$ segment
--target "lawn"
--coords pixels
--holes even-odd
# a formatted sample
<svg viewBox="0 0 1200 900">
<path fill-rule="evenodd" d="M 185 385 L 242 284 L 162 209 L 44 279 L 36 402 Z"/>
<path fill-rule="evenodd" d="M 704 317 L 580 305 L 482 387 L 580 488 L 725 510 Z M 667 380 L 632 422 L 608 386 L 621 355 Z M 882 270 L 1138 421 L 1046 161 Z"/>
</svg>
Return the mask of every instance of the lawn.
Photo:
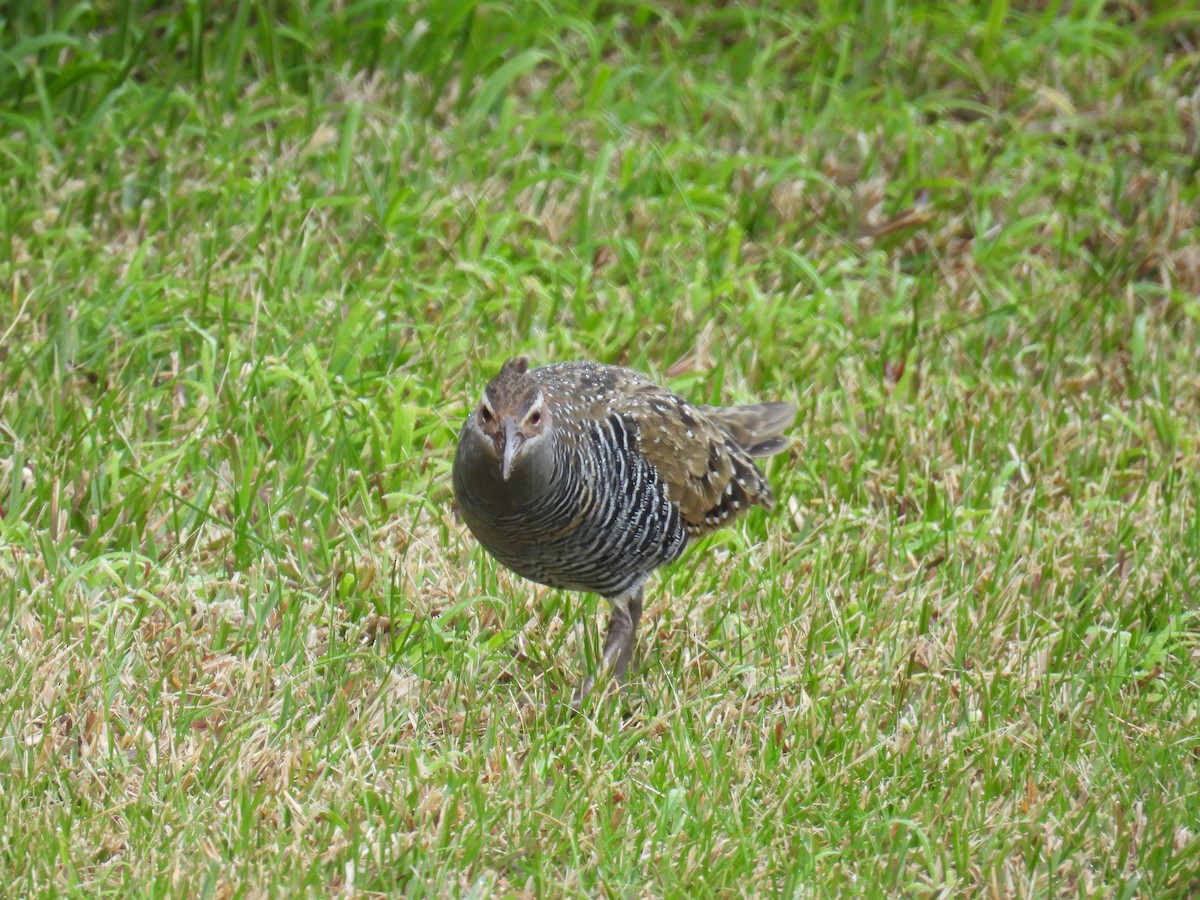
<svg viewBox="0 0 1200 900">
<path fill-rule="evenodd" d="M 0 8 L 0 721 L 0 864 L 11 896 L 1087 896 L 1188 897 L 1200 893 L 1200 23 L 1192 2 L 926 4 L 603 2 L 32 2 Z M 623 694 L 594 695 L 579 716 L 569 710 L 574 682 L 596 654 L 606 609 L 596 598 L 540 588 L 507 573 L 479 548 L 454 514 L 449 475 L 457 431 L 487 381 L 514 352 L 542 362 L 583 357 L 642 369 L 698 403 L 788 399 L 800 408 L 791 447 L 766 466 L 779 502 L 700 542 L 649 584 L 636 671 Z"/>
</svg>

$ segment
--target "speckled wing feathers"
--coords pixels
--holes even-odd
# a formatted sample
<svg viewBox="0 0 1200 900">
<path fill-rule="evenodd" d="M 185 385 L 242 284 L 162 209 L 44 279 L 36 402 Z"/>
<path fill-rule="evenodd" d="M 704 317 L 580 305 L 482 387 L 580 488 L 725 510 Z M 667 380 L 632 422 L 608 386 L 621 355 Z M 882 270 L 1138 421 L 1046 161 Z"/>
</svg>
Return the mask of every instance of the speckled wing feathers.
<svg viewBox="0 0 1200 900">
<path fill-rule="evenodd" d="M 660 390 L 659 394 L 644 397 L 645 404 L 626 412 L 637 423 L 639 449 L 661 473 L 690 533 L 697 534 L 719 527 L 755 504 L 770 508 L 774 497 L 767 482 L 721 420 L 675 395 Z"/>
<path fill-rule="evenodd" d="M 785 402 L 729 407 L 696 406 L 635 371 L 588 363 L 562 363 L 531 370 L 543 388 L 564 409 L 557 426 L 569 431 L 574 422 L 601 422 L 614 413 L 621 417 L 628 431 L 636 436 L 638 451 L 652 463 L 667 484 L 670 497 L 677 504 L 688 532 L 694 535 L 720 527 L 753 505 L 772 506 L 773 494 L 751 457 L 771 455 L 787 445 L 779 434 L 794 421 L 795 408 Z"/>
</svg>

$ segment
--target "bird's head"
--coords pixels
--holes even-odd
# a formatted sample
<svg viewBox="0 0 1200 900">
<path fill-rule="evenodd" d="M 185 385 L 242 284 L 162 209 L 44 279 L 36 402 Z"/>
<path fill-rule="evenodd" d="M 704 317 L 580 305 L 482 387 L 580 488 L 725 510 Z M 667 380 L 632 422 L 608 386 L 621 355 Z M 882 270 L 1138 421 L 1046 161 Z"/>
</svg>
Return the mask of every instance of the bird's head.
<svg viewBox="0 0 1200 900">
<path fill-rule="evenodd" d="M 524 461 L 537 455 L 539 446 L 544 446 L 551 427 L 551 416 L 548 404 L 536 381 L 528 375 L 528 360 L 522 356 L 507 361 L 485 389 L 479 403 L 469 418 L 467 427 L 477 429 L 484 439 L 484 448 L 491 448 L 502 480 L 509 481 L 515 471 L 521 468 Z"/>
</svg>

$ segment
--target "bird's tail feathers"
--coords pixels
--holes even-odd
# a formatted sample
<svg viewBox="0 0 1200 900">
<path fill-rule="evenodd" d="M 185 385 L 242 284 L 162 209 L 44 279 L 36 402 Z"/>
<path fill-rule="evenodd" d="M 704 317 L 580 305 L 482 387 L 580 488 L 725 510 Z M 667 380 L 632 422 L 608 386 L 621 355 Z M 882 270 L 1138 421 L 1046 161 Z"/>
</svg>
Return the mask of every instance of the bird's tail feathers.
<svg viewBox="0 0 1200 900">
<path fill-rule="evenodd" d="M 794 423 L 797 411 L 793 404 L 786 402 L 769 402 L 728 407 L 707 407 L 706 411 L 723 424 L 737 443 L 752 457 L 765 457 L 779 452 L 789 445 L 782 433 Z"/>
</svg>

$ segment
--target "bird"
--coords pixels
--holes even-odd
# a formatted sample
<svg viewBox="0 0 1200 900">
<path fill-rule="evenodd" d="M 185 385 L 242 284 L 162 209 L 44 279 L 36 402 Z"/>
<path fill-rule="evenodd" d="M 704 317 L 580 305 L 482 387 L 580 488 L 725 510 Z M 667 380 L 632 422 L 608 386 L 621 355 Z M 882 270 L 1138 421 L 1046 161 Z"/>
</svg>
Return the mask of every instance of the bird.
<svg viewBox="0 0 1200 900">
<path fill-rule="evenodd" d="M 754 506 L 773 507 L 773 491 L 753 460 L 775 454 L 789 446 L 783 435 L 796 419 L 796 407 L 786 401 L 727 406 L 695 405 L 637 370 L 589 361 L 558 362 L 531 368 L 526 356 L 506 360 L 462 425 L 452 466 L 453 491 L 462 520 L 483 548 L 505 567 L 528 580 L 553 588 L 598 594 L 612 606 L 598 674 L 582 679 L 571 702 L 577 710 L 600 675 L 623 682 L 634 651 L 647 580 L 653 571 L 680 558 L 690 540 L 730 523 Z"/>
</svg>

